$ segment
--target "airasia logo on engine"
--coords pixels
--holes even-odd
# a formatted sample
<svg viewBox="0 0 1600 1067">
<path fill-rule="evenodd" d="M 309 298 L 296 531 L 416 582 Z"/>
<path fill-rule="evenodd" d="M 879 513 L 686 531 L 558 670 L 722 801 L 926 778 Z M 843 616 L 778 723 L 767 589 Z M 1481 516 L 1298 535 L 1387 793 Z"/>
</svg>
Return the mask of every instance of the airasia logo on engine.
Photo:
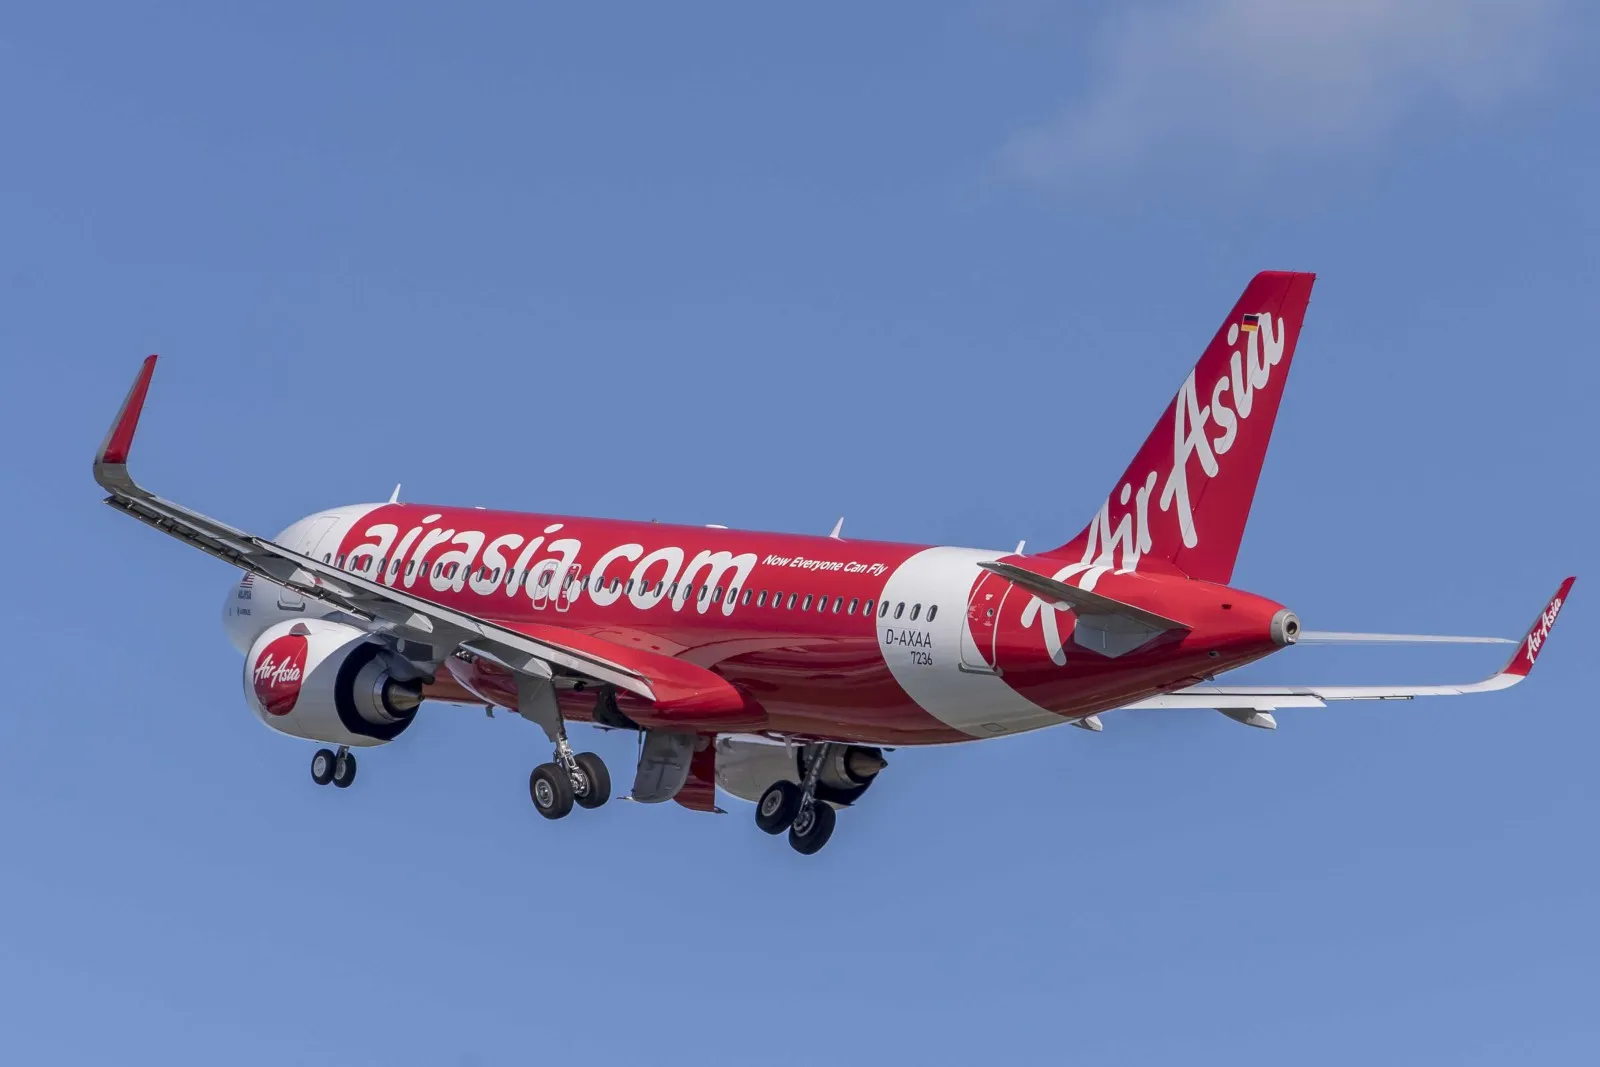
<svg viewBox="0 0 1600 1067">
<path fill-rule="evenodd" d="M 254 692 L 264 709 L 272 716 L 286 716 L 293 710 L 300 692 L 307 657 L 308 643 L 306 636 L 291 633 L 276 638 L 265 648 L 256 663 L 253 673 Z"/>
</svg>

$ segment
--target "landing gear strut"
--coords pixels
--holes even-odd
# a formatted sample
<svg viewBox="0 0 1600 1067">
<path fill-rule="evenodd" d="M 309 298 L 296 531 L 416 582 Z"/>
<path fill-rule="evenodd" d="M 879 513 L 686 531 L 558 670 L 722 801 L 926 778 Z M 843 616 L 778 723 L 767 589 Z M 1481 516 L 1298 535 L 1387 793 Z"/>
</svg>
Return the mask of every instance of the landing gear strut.
<svg viewBox="0 0 1600 1067">
<path fill-rule="evenodd" d="M 570 813 L 574 805 L 589 809 L 597 808 L 609 801 L 611 789 L 609 772 L 600 757 L 593 752 L 573 753 L 550 679 L 519 676 L 519 713 L 541 726 L 554 746 L 552 761 L 538 766 L 530 773 L 529 786 L 530 797 L 537 811 L 547 819 L 559 819 Z"/>
<path fill-rule="evenodd" d="M 311 766 L 311 775 L 314 782 L 319 785 L 325 785 L 331 783 L 340 788 L 347 788 L 356 780 L 357 762 L 355 756 L 350 753 L 348 746 L 340 745 L 336 753 L 325 749 L 320 749 L 314 754 Z"/>
<path fill-rule="evenodd" d="M 775 782 L 761 797 L 756 809 L 756 824 L 764 832 L 775 836 L 787 829 L 790 847 L 804 855 L 811 855 L 821 850 L 831 837 L 836 824 L 837 810 L 830 804 L 815 797 L 819 775 L 826 759 L 832 755 L 833 743 L 824 743 L 816 747 L 801 785 L 786 781 Z"/>
</svg>

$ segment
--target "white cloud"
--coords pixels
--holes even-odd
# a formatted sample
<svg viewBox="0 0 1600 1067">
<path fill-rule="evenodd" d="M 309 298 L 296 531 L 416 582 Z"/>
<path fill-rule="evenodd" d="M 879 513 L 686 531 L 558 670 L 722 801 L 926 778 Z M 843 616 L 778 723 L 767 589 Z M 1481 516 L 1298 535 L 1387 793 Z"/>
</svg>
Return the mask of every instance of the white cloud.
<svg viewBox="0 0 1600 1067">
<path fill-rule="evenodd" d="M 1052 183 L 1123 168 L 1169 149 L 1220 153 L 1234 159 L 1327 152 L 1371 141 L 1419 107 L 1441 101 L 1460 108 L 1491 104 L 1534 83 L 1557 38 L 1561 0 L 1182 0 L 1122 10 L 1084 51 L 1094 72 L 1083 95 L 1055 121 L 1017 137 L 1005 151 L 1010 167 L 1028 178 Z"/>
</svg>

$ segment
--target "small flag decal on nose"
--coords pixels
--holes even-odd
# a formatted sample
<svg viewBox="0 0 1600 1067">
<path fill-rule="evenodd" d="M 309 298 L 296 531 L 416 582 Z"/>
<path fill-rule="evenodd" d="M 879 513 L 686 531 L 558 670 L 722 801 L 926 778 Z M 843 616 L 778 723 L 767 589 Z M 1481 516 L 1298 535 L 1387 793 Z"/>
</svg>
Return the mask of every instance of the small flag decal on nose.
<svg viewBox="0 0 1600 1067">
<path fill-rule="evenodd" d="M 1248 333 L 1257 331 L 1259 322 L 1259 314 L 1245 314 L 1242 319 L 1241 328 L 1243 332 Z"/>
</svg>

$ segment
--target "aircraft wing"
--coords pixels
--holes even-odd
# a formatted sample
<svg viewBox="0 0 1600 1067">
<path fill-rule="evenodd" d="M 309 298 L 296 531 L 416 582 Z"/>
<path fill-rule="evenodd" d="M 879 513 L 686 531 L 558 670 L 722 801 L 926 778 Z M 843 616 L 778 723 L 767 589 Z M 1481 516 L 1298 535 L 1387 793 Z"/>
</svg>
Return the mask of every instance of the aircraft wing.
<svg viewBox="0 0 1600 1067">
<path fill-rule="evenodd" d="M 323 563 L 162 498 L 139 486 L 128 473 L 127 460 L 157 359 L 153 354 L 147 358 L 95 458 L 95 480 L 109 493 L 106 504 L 223 561 L 359 617 L 380 623 L 380 629 L 437 648 L 441 657 L 459 645 L 514 670 L 546 677 L 554 665 L 656 701 L 655 674 L 669 674 L 673 689 L 685 690 L 682 668 L 698 670 L 725 687 L 728 683 L 708 670 L 675 663 L 676 673 L 654 671 L 650 665 L 622 663 L 631 651 L 618 646 L 613 657 L 600 641 L 570 642 L 559 628 L 541 626 L 536 633 L 524 632 L 428 600 Z"/>
<path fill-rule="evenodd" d="M 1505 689 L 1522 681 L 1531 671 L 1576 579 L 1568 576 L 1534 622 L 1510 659 L 1499 671 L 1479 681 L 1456 684 L 1400 686 L 1255 686 L 1197 685 L 1124 706 L 1131 709 L 1206 708 L 1230 712 L 1269 712 L 1283 708 L 1325 707 L 1328 701 L 1365 700 L 1409 700 L 1421 696 L 1446 696 Z"/>
</svg>

